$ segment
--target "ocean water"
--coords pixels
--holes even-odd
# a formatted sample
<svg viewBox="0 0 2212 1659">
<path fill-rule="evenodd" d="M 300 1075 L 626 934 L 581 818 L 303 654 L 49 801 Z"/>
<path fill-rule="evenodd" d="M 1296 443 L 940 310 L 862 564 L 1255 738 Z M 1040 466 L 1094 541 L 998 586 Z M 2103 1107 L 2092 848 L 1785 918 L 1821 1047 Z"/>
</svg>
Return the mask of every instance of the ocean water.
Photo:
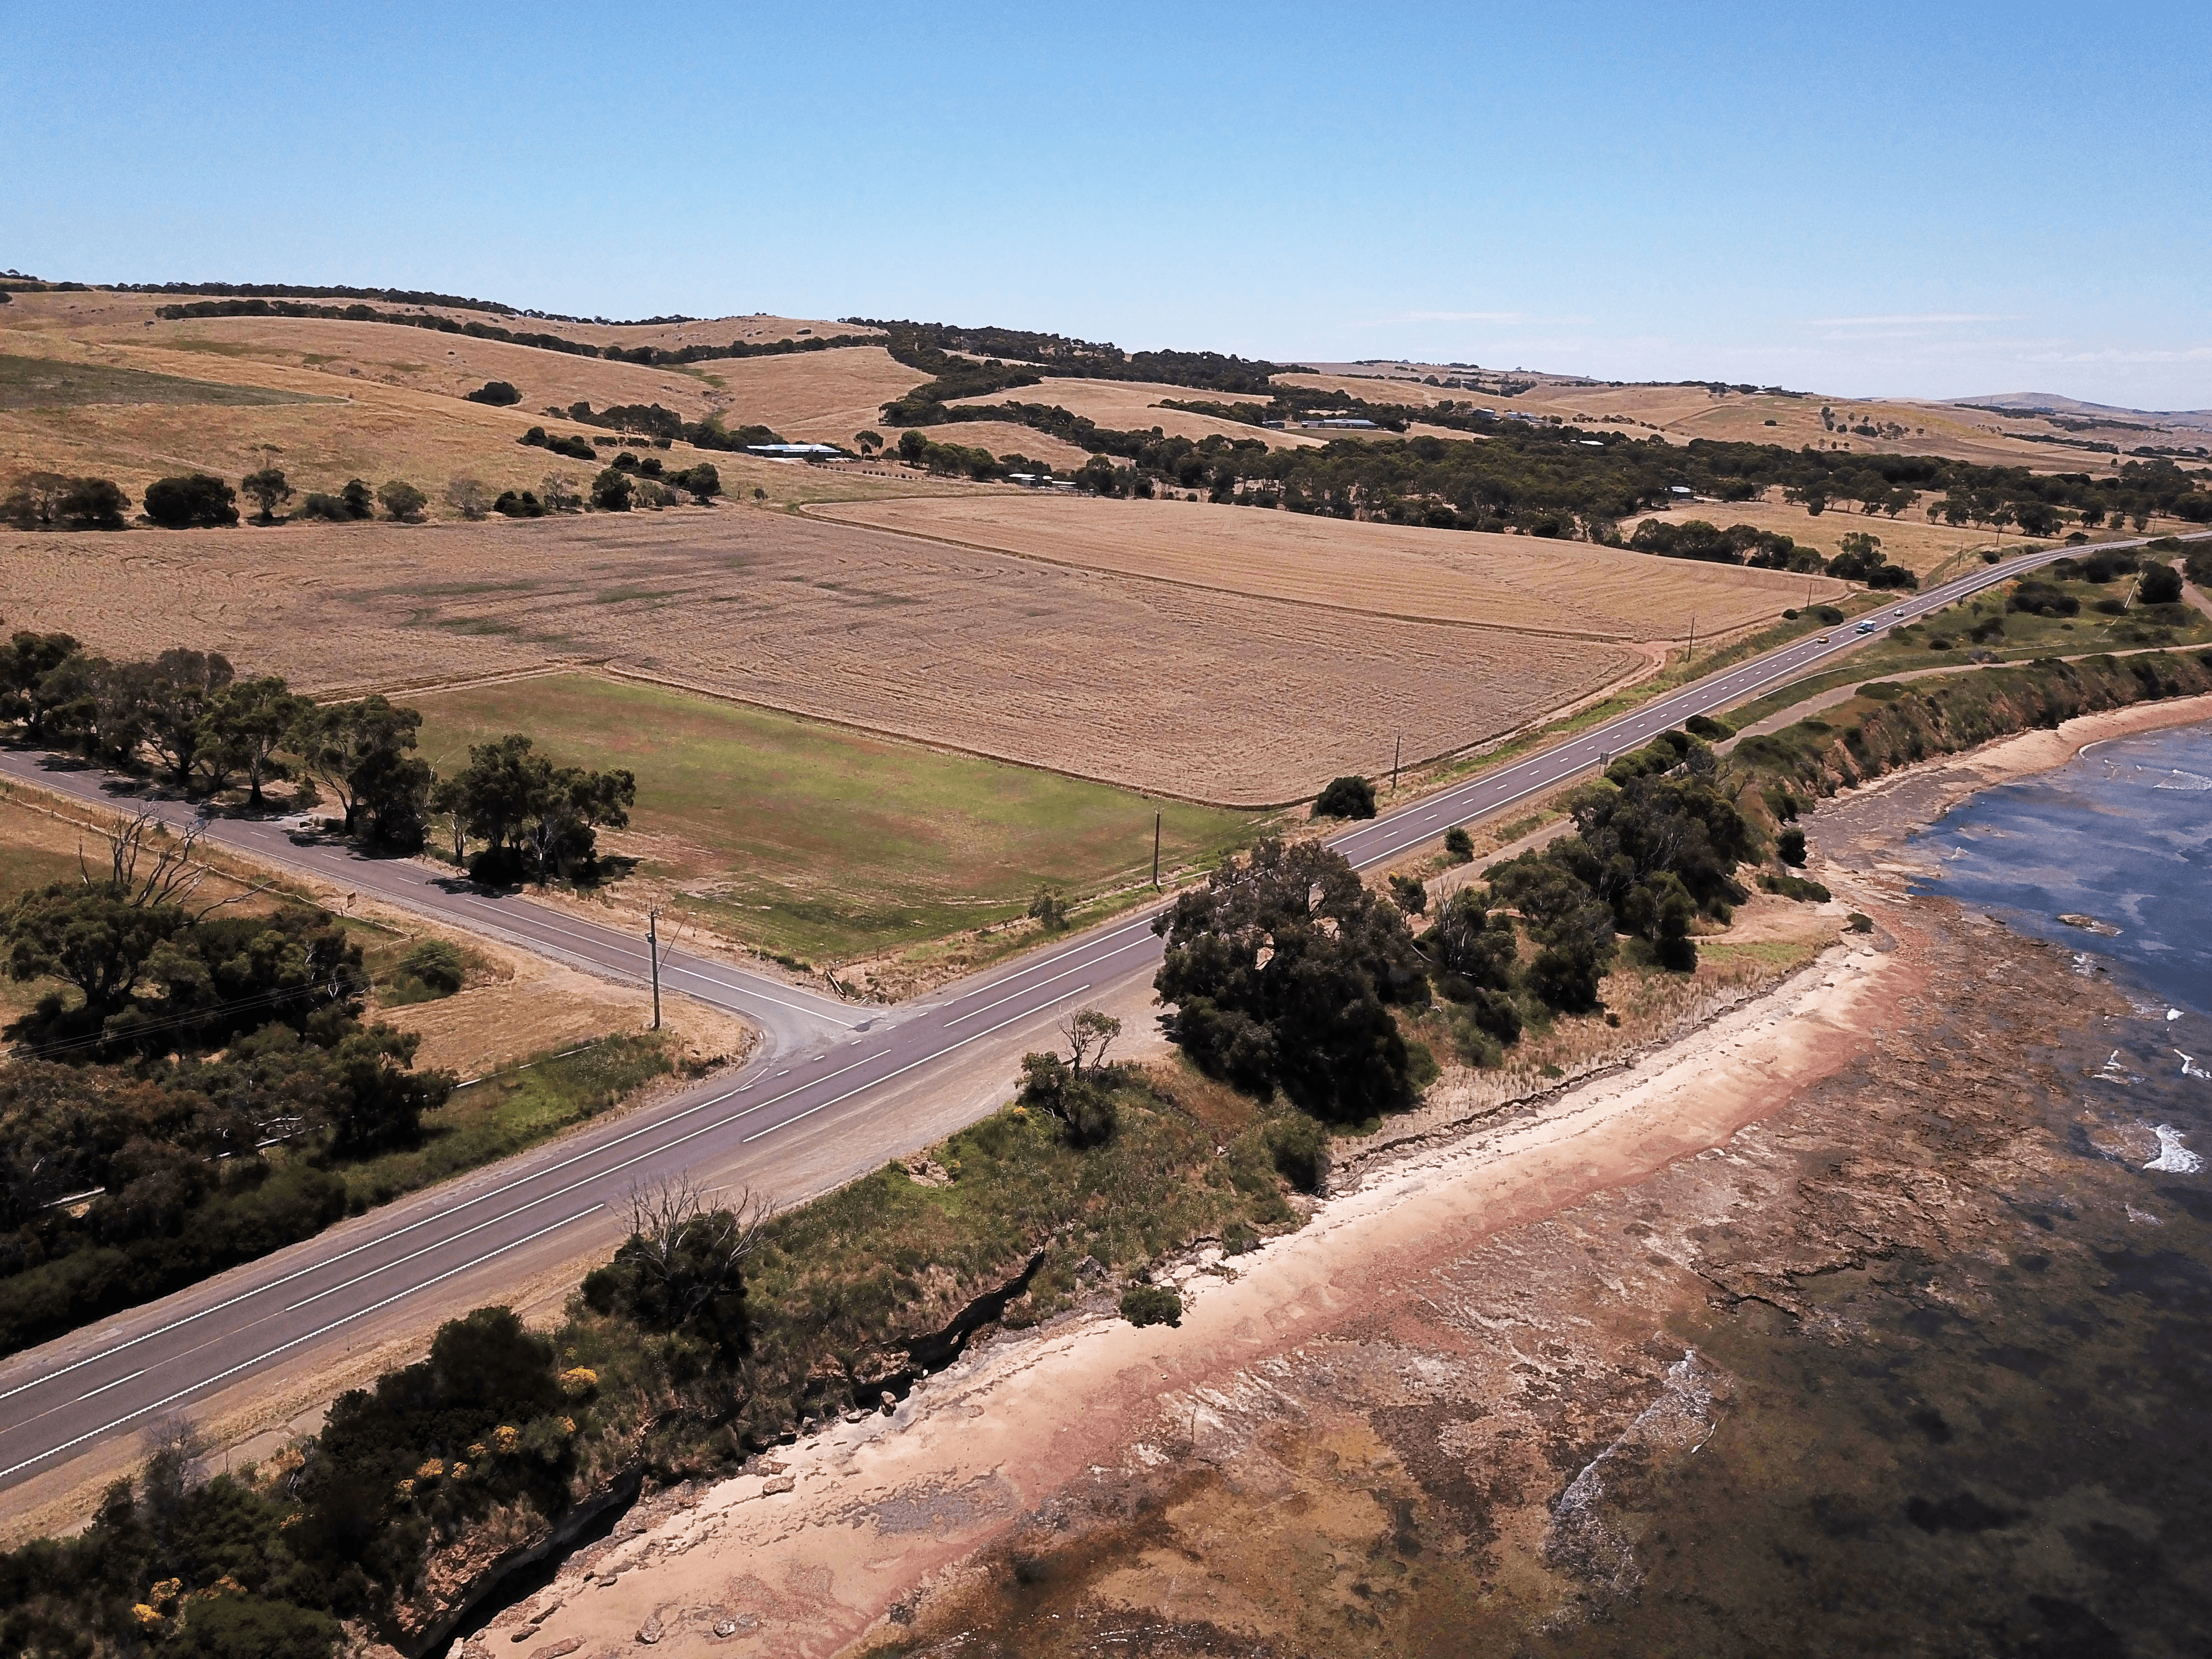
<svg viewBox="0 0 2212 1659">
<path fill-rule="evenodd" d="M 2145 1659 L 2212 1653 L 2212 728 L 2175 731 L 2101 745 L 2060 770 L 1982 794 L 1915 839 L 1942 873 L 1921 887 L 2063 948 L 2082 981 L 2119 990 L 2130 1011 L 2114 1018 L 2043 989 L 2038 1006 L 1990 996 L 1923 1009 L 1916 1035 L 1932 1052 L 2019 1057 L 2010 1108 L 2045 1126 L 2047 1153 L 2023 1164 L 1989 1140 L 1929 1177 L 1917 1202 L 1996 1218 L 1958 1231 L 1956 1251 L 1887 1256 L 1796 1281 L 1818 1316 L 1801 1322 L 1747 1306 L 1695 1314 L 1671 1334 L 1727 1382 L 1733 1401 L 1706 1444 L 1668 1470 L 1635 1546 L 1641 1582 L 1595 1619 L 1535 1633 L 1525 1650 L 1551 1659 L 1872 1654 L 2005 1659 L 2027 1655 Z M 1929 1122 L 1971 1122 L 1950 1115 L 1939 1088 L 1921 1097 Z M 2061 912 L 2096 918 L 2117 933 L 2067 926 Z"/>
<path fill-rule="evenodd" d="M 1978 795 L 1915 839 L 1918 851 L 1935 854 L 1942 873 L 1918 889 L 2000 915 L 2011 926 L 2124 967 L 2127 978 L 2199 1019 L 2189 1021 L 2201 1034 L 2212 1007 L 2212 726 L 2170 730 L 2095 745 L 2064 768 Z M 2057 921 L 2064 914 L 2094 918 L 2119 929 L 2116 935 L 2097 934 Z"/>
</svg>

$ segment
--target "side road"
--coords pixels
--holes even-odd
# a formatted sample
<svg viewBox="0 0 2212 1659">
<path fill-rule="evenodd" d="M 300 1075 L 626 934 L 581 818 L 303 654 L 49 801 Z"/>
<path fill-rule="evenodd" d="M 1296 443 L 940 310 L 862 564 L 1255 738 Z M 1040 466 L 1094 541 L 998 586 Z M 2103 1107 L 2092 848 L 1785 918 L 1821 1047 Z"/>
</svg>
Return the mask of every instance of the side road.
<svg viewBox="0 0 2212 1659">
<path fill-rule="evenodd" d="M 802 1200 L 969 1122 L 1003 1099 L 1021 1052 L 1042 1045 L 1054 1020 L 1073 1005 L 1141 1003 L 1162 951 L 1147 914 L 1132 916 L 910 1005 L 871 1015 L 705 959 L 687 959 L 690 994 L 763 1020 L 776 1041 L 740 1073 L 431 1191 L 0 1365 L 0 1489 L 35 1483 L 9 1500 L 18 1512 L 57 1501 L 125 1466 L 147 1421 L 185 1412 L 218 1432 L 274 1396 L 297 1408 L 417 1346 L 433 1324 L 455 1310 L 574 1285 L 573 1266 L 618 1241 L 631 1188 L 684 1173 L 708 1185 L 744 1185 L 781 1205 Z M 2059 548 L 1990 567 L 1886 608 L 1867 636 L 1842 629 L 1725 669 L 1637 710 L 1346 832 L 1333 843 L 1362 867 L 1395 859 L 1455 824 L 1498 811 L 1573 778 L 1694 714 L 1723 707 L 1784 678 L 1826 665 L 1895 621 L 1913 619 L 2075 549 Z M 275 825 L 210 819 L 210 839 L 267 858 L 436 914 L 627 978 L 643 972 L 642 945 L 520 899 L 450 890 L 424 866 L 360 859 L 338 848 L 295 848 Z M 47 770 L 34 757 L 5 757 L 14 775 L 93 799 L 105 793 L 96 775 Z"/>
</svg>

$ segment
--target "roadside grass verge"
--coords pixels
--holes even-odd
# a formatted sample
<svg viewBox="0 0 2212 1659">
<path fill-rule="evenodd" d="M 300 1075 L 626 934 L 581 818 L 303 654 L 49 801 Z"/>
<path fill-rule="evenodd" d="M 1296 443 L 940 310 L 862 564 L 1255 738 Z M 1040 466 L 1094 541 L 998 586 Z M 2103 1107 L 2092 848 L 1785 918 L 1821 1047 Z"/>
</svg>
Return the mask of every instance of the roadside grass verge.
<svg viewBox="0 0 2212 1659">
<path fill-rule="evenodd" d="M 534 1057 L 456 1091 L 445 1106 L 424 1115 L 419 1145 L 335 1168 L 345 1182 L 348 1213 L 357 1214 L 397 1197 L 518 1152 L 614 1109 L 636 1091 L 674 1069 L 660 1036 L 650 1034 L 611 1036 L 576 1053 Z"/>
<path fill-rule="evenodd" d="M 1255 816 L 1159 799 L 1048 772 L 969 757 L 688 694 L 575 674 L 422 695 L 422 752 L 444 772 L 465 763 L 467 746 L 527 728 L 556 763 L 633 770 L 639 786 L 631 836 L 613 835 L 611 845 L 641 855 L 641 872 L 678 886 L 682 904 L 729 934 L 766 952 L 812 963 L 890 953 L 1020 917 L 1042 887 L 1077 906 L 1150 879 L 1155 813 L 1160 814 L 1163 876 L 1212 865 L 1252 838 Z"/>
<path fill-rule="evenodd" d="M 1790 683 L 1728 711 L 1731 725 L 1745 727 L 1840 686 L 1877 682 L 1887 676 L 1933 668 L 2008 663 L 2191 645 L 2212 640 L 2212 619 L 2184 605 L 2139 607 L 2120 617 L 2099 613 L 2097 602 L 2125 598 L 2125 581 L 2100 585 L 2076 580 L 2051 584 L 2081 603 L 2080 615 L 2063 618 L 2005 611 L 2006 586 L 1887 634 L 1881 643 L 1854 655 L 1847 665 Z M 2001 619 L 2003 631 L 1978 642 L 1970 638 L 1972 629 Z"/>
<path fill-rule="evenodd" d="M 1404 793 L 1407 797 L 1445 787 L 1474 775 L 1511 763 L 1525 754 L 1631 712 L 1676 689 L 1738 661 L 1751 658 L 1824 630 L 1825 625 L 1806 615 L 1743 635 L 1716 651 L 1689 659 L 1686 653 L 1671 653 L 1660 671 L 1573 714 L 1544 723 L 1493 748 L 1449 757 L 1419 769 L 1407 769 Z M 1885 596 L 1858 592 L 1838 603 L 1849 621 L 1872 607 Z"/>
<path fill-rule="evenodd" d="M 1297 1223 L 1269 1147 L 1276 1110 L 1237 1095 L 1176 1061 L 1115 1068 L 1116 1130 L 1103 1146 L 1076 1149 L 1054 1118 L 1014 1102 L 902 1164 L 897 1162 L 770 1219 L 745 1271 L 751 1345 L 736 1375 L 720 1379 L 727 1413 L 715 1431 L 672 1415 L 653 1435 L 652 1455 L 672 1468 L 738 1455 L 740 1438 L 761 1445 L 854 1406 L 873 1409 L 882 1389 L 927 1355 L 942 1364 L 966 1340 L 945 1335 L 975 1303 L 1015 1285 L 1039 1251 L 1043 1258 L 1002 1310 L 979 1322 L 1024 1328 L 1054 1316 L 1092 1290 L 1115 1291 L 1163 1258 L 1209 1238 L 1248 1244 Z M 614 1419 L 649 1418 L 664 1402 L 656 1356 L 621 1319 L 592 1314 L 577 1299 L 557 1340 L 566 1364 L 593 1368 Z M 617 1429 L 605 1454 L 618 1457 L 632 1442 Z"/>
</svg>

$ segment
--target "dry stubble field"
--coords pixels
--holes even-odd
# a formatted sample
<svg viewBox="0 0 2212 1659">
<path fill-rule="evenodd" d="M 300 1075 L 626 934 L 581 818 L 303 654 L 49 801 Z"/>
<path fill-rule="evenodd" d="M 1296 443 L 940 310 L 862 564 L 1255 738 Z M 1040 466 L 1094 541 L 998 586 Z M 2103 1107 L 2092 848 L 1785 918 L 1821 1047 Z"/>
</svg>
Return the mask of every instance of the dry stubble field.
<svg viewBox="0 0 2212 1659">
<path fill-rule="evenodd" d="M 9 627 L 64 628 L 108 653 L 148 653 L 179 642 L 227 651 L 244 669 L 277 672 L 311 690 L 398 688 L 562 664 L 598 664 L 691 689 L 1159 793 L 1229 804 L 1266 805 L 1305 796 L 1334 774 L 1385 769 L 1400 732 L 1408 761 L 1496 737 L 1633 672 L 1648 654 L 1623 644 L 1374 616 L 1175 585 L 742 507 L 520 524 L 412 528 L 377 526 L 80 536 L 0 534 L 0 581 Z"/>
<path fill-rule="evenodd" d="M 2132 447 L 2154 435 L 2154 423 L 2121 423 L 2066 434 L 2044 421 L 1914 400 L 1711 392 L 1704 384 L 1594 386 L 1560 376 L 1509 371 L 1509 379 L 1534 380 L 1534 386 L 1510 399 L 1490 393 L 1425 385 L 1419 375 L 1433 372 L 1440 380 L 1455 371 L 1416 364 L 1414 374 L 1390 373 L 1389 366 L 1326 365 L 1323 374 L 1278 376 L 1276 385 L 1341 389 L 1371 401 L 1426 404 L 1444 399 L 1546 416 L 1598 428 L 1612 426 L 1682 444 L 1696 439 L 1838 448 L 1864 453 L 1941 454 L 1988 465 L 2024 466 L 2039 472 L 2084 471 L 2100 475 L 2112 471 L 2114 456 L 2067 445 L 2034 441 L 2021 434 L 2076 436 Z M 1822 407 L 1832 408 L 1843 424 L 1900 425 L 1903 435 L 1869 439 L 1822 425 Z"/>
<path fill-rule="evenodd" d="M 137 499 L 154 478 L 198 468 L 234 479 L 270 461 L 284 469 L 296 490 L 335 491 L 350 477 L 410 479 L 430 493 L 434 518 L 447 515 L 441 488 L 453 476 L 473 475 L 496 489 L 534 489 L 550 471 L 586 479 L 594 466 L 516 443 L 529 425 L 590 432 L 541 413 L 549 405 L 658 403 L 693 420 L 719 410 L 731 424 L 766 423 L 789 436 L 850 441 L 855 431 L 878 424 L 881 401 L 901 394 L 921 378 L 873 347 L 702 363 L 685 374 L 386 324 L 252 317 L 162 321 L 152 313 L 173 296 L 49 293 L 21 295 L 0 311 L 0 354 L 267 390 L 305 401 L 249 404 L 195 401 L 179 386 L 156 389 L 167 401 L 117 400 L 26 406 L 0 399 L 0 480 L 34 469 L 111 477 Z M 711 460 L 733 494 L 761 488 L 775 501 L 883 494 L 873 482 L 677 444 L 666 458 L 674 468 Z M 805 325 L 751 318 L 629 331 L 493 317 L 497 325 L 634 344 L 793 337 Z M 468 403 L 459 395 L 495 378 L 515 384 L 524 400 L 510 409 Z M 916 477 L 908 490 L 937 488 Z"/>
<path fill-rule="evenodd" d="M 1331 435 L 1256 427 L 1158 405 L 1164 399 L 1194 402 L 1251 401 L 1190 387 L 1164 384 L 1052 377 L 1037 385 L 955 401 L 965 406 L 994 405 L 1011 401 L 1058 405 L 1109 429 L 1146 431 L 1157 427 L 1168 435 L 1182 435 L 1195 441 L 1217 434 L 1236 440 L 1258 440 L 1273 447 L 1318 446 Z M 957 425 L 947 429 L 955 434 L 965 428 Z M 981 441 L 952 437 L 952 441 Z"/>
<path fill-rule="evenodd" d="M 831 505 L 809 509 L 811 516 L 912 532 L 969 545 L 1194 587 L 1399 617 L 1558 635 L 1642 642 L 1683 638 L 1694 619 L 1701 638 L 1769 622 L 1807 596 L 1805 577 L 1654 557 L 1581 543 L 1351 521 L 1252 508 L 1176 501 L 1104 501 L 996 494 Z M 1817 599 L 1841 596 L 1847 586 L 1822 578 L 1811 584 Z"/>
</svg>

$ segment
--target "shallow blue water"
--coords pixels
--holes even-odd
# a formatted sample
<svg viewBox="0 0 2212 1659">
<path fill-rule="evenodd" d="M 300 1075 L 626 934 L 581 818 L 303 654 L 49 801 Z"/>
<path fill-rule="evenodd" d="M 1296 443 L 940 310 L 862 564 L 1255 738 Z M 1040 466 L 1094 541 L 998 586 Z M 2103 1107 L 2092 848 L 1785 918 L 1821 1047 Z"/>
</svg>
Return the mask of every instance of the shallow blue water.
<svg viewBox="0 0 2212 1659">
<path fill-rule="evenodd" d="M 1999 915 L 2017 929 L 2116 960 L 2127 980 L 2182 1008 L 2212 1013 L 2212 726 L 2170 730 L 2095 745 L 2066 766 L 2026 781 L 1984 791 L 1915 838 L 1920 850 L 1935 854 L 1942 874 L 1916 887 Z M 2118 937 L 2102 937 L 2057 921 L 2062 912 L 2094 916 L 2120 928 Z"/>
</svg>

